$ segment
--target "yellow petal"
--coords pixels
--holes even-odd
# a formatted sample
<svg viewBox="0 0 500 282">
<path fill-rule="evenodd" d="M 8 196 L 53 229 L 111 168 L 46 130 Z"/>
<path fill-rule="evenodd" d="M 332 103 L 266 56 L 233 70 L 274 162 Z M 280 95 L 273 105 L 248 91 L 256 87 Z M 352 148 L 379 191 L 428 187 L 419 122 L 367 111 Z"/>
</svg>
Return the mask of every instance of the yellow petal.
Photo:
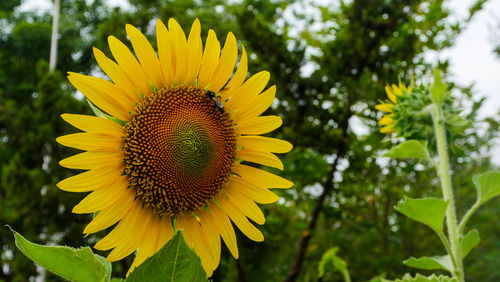
<svg viewBox="0 0 500 282">
<path fill-rule="evenodd" d="M 245 215 L 241 212 L 229 201 L 223 196 L 219 195 L 217 198 L 217 200 L 225 214 L 227 214 L 239 229 L 250 239 L 254 241 L 261 242 L 264 240 L 264 237 L 260 230 L 259 230 L 252 224 L 246 219 Z"/>
<path fill-rule="evenodd" d="M 250 104 L 243 108 L 237 109 L 233 117 L 234 120 L 237 121 L 253 118 L 261 114 L 270 107 L 274 100 L 276 91 L 276 86 L 273 85 L 265 91 L 256 97 Z"/>
<path fill-rule="evenodd" d="M 395 104 L 397 101 L 395 96 L 391 88 L 387 85 L 385 87 L 385 91 L 387 96 L 390 100 L 392 102 Z"/>
<path fill-rule="evenodd" d="M 142 68 L 149 79 L 157 88 L 162 88 L 163 85 L 161 75 L 161 71 L 158 59 L 156 53 L 149 42 L 149 41 L 138 29 L 128 23 L 126 26 L 126 31 L 127 33 L 135 53 L 140 63 Z"/>
<path fill-rule="evenodd" d="M 119 235 L 121 236 L 119 243 L 111 252 L 107 257 L 107 260 L 111 262 L 119 260 L 129 255 L 136 250 L 142 242 L 144 235 L 150 235 L 148 234 L 144 234 L 149 232 L 152 216 L 155 216 L 150 209 L 142 208 L 141 206 L 141 211 L 140 220 L 133 223 L 130 223 L 127 229 L 128 231 L 127 236 L 123 236 L 123 233 Z"/>
<path fill-rule="evenodd" d="M 127 47 L 127 46 L 120 41 L 114 36 L 108 36 L 108 43 L 112 54 L 122 71 L 126 73 L 130 81 L 139 89 L 140 93 L 146 96 L 152 92 L 150 85 L 150 81 L 139 63 L 134 56 Z"/>
<path fill-rule="evenodd" d="M 392 125 L 388 125 L 380 129 L 380 132 L 383 133 L 395 133 L 396 131 L 394 127 L 394 124 L 390 124 Z"/>
<path fill-rule="evenodd" d="M 195 250 L 195 251 L 200 257 L 203 267 L 207 273 L 207 276 L 213 272 L 212 265 L 212 257 L 204 237 L 202 236 L 201 229 L 200 225 L 197 219 L 192 215 L 181 215 L 177 217 L 177 229 L 183 229 L 183 234 L 189 246 Z"/>
<path fill-rule="evenodd" d="M 393 109 L 393 105 L 389 104 L 379 104 L 375 106 L 375 109 L 382 111 L 391 113 L 393 112 L 392 107 Z"/>
<path fill-rule="evenodd" d="M 392 90 L 393 90 L 392 92 L 396 95 L 402 95 L 402 89 L 401 89 L 395 84 L 390 85 L 392 86 Z"/>
<path fill-rule="evenodd" d="M 161 20 L 158 19 L 156 25 L 157 44 L 158 48 L 159 59 L 160 65 L 162 72 L 162 76 L 164 84 L 169 87 L 173 84 L 175 77 L 175 65 L 176 67 L 175 55 L 168 30 Z"/>
<path fill-rule="evenodd" d="M 159 250 L 163 245 L 171 239 L 173 235 L 173 230 L 171 222 L 171 218 L 169 216 L 165 216 L 160 219 L 160 223 L 159 227 L 160 233 L 157 243 L 156 242 L 155 252 Z"/>
<path fill-rule="evenodd" d="M 74 176 L 65 179 L 56 184 L 57 187 L 62 190 L 72 192 L 86 192 L 95 190 L 106 185 L 111 182 L 115 181 L 119 178 L 123 171 L 123 163 L 118 167 L 112 166 L 99 168 L 84 172 Z"/>
<path fill-rule="evenodd" d="M 219 92 L 219 91 L 229 79 L 232 73 L 236 63 L 238 54 L 238 50 L 237 46 L 236 39 L 232 32 L 229 32 L 227 36 L 219 62 L 215 70 L 211 80 L 209 89 L 215 93 Z"/>
<path fill-rule="evenodd" d="M 270 78 L 270 73 L 266 71 L 261 71 L 248 79 L 229 100 L 224 106 L 230 111 L 243 108 L 254 100 L 260 92 L 264 89 L 268 82 Z"/>
<path fill-rule="evenodd" d="M 129 112 L 133 111 L 134 104 L 112 83 L 103 79 L 94 77 L 87 76 L 70 72 L 68 78 L 75 88 L 82 92 L 88 100 L 89 100 L 99 108 L 111 115 L 121 120 L 127 121 L 131 118 Z"/>
<path fill-rule="evenodd" d="M 99 212 L 95 218 L 88 224 L 84 230 L 84 234 L 94 233 L 109 227 L 111 226 L 121 219 L 126 215 L 130 208 L 132 208 L 135 197 L 135 191 L 132 189 L 126 189 L 124 193 L 121 196 L 115 203 Z"/>
<path fill-rule="evenodd" d="M 212 259 L 212 268 L 215 269 L 219 265 L 220 259 L 221 246 L 219 233 L 216 228 L 213 224 L 211 220 L 210 215 L 207 210 L 201 209 L 203 210 L 198 211 L 198 216 L 200 221 L 201 227 L 202 232 L 205 238 L 210 250 Z"/>
<path fill-rule="evenodd" d="M 114 229 L 98 242 L 94 247 L 99 250 L 107 250 L 111 249 L 116 246 L 126 237 L 132 235 L 132 233 L 136 233 L 135 230 L 135 226 L 139 227 L 140 223 L 145 221 L 145 218 L 142 217 L 142 201 L 135 200 L 132 204 L 128 212 L 127 213 L 114 228 Z M 128 236 L 124 236 L 125 233 Z"/>
<path fill-rule="evenodd" d="M 185 35 L 182 29 L 175 19 L 170 18 L 168 22 L 168 28 L 176 60 L 175 81 L 179 84 L 183 85 L 186 81 L 187 69 L 187 57 L 186 59 L 187 44 Z"/>
<path fill-rule="evenodd" d="M 186 81 L 187 85 L 194 85 L 200 69 L 202 57 L 202 53 L 203 49 L 201 37 L 201 26 L 199 20 L 196 18 L 191 27 L 191 30 L 188 37 L 187 46 L 187 68 Z"/>
<path fill-rule="evenodd" d="M 292 182 L 281 177 L 260 169 L 241 164 L 235 164 L 233 167 L 233 171 L 242 177 L 250 183 L 254 185 L 258 186 L 262 188 L 289 188 L 293 186 Z"/>
<path fill-rule="evenodd" d="M 237 125 L 237 131 L 241 134 L 255 134 L 255 135 L 268 133 L 281 126 L 282 122 L 281 118 L 277 116 L 260 116 L 254 118 L 245 120 L 241 122 Z"/>
<path fill-rule="evenodd" d="M 283 165 L 280 159 L 273 154 L 269 152 L 259 151 L 255 151 L 247 149 L 240 149 L 237 153 L 237 157 L 247 161 L 272 167 L 282 170 L 284 169 Z"/>
<path fill-rule="evenodd" d="M 151 223 L 150 228 L 143 236 L 142 242 L 139 246 L 136 257 L 133 262 L 126 275 L 127 277 L 132 271 L 149 257 L 153 255 L 156 251 L 155 249 L 160 233 L 159 227 L 160 221 L 158 216 L 154 216 Z"/>
<path fill-rule="evenodd" d="M 63 167 L 74 169 L 81 169 L 88 170 L 103 167 L 108 165 L 119 167 L 119 164 L 123 163 L 124 159 L 123 151 L 118 149 L 113 151 L 94 151 L 84 152 L 67 158 L 60 161 L 59 164 Z"/>
<path fill-rule="evenodd" d="M 107 57 L 98 49 L 94 47 L 93 50 L 94 55 L 98 64 L 101 68 L 115 84 L 121 89 L 123 93 L 127 94 L 131 100 L 137 102 L 141 100 L 140 91 L 136 87 L 130 80 L 126 74 L 116 63 Z"/>
<path fill-rule="evenodd" d="M 381 118 L 378 123 L 381 125 L 389 125 L 394 123 L 394 119 L 392 119 L 392 118 L 388 116 L 385 116 Z"/>
<path fill-rule="evenodd" d="M 126 190 L 129 184 L 127 176 L 121 176 L 114 181 L 94 191 L 88 195 L 77 205 L 73 208 L 72 212 L 78 214 L 87 213 L 91 213 L 96 212 L 110 206 L 118 200 Z"/>
<path fill-rule="evenodd" d="M 98 133 L 104 135 L 115 136 L 119 138 L 124 135 L 125 131 L 123 126 L 122 126 L 117 123 L 105 118 L 98 117 L 86 115 L 70 114 L 62 114 L 61 117 L 67 122 L 73 126 L 81 130 L 88 132 L 94 133 Z"/>
<path fill-rule="evenodd" d="M 199 75 L 198 80 L 198 85 L 202 88 L 206 87 L 209 84 L 213 74 L 217 66 L 219 61 L 220 49 L 220 44 L 216 37 L 215 33 L 211 28 L 208 33 L 208 37 L 207 38 L 206 43 Z"/>
<path fill-rule="evenodd" d="M 258 224 L 261 225 L 265 223 L 265 217 L 263 213 L 259 207 L 250 199 L 244 196 L 239 190 L 233 189 L 225 189 L 224 192 L 229 200 L 233 203 L 238 203 L 235 207 L 239 210 L 246 216 L 251 219 Z"/>
<path fill-rule="evenodd" d="M 228 83 L 220 93 L 222 100 L 226 100 L 229 97 L 236 93 L 241 86 L 245 79 L 247 74 L 248 66 L 248 62 L 247 55 L 245 49 L 242 44 L 242 52 L 238 66 L 238 67 L 235 73 L 231 79 Z"/>
<path fill-rule="evenodd" d="M 63 136 L 56 138 L 57 142 L 65 146 L 74 148 L 82 150 L 93 151 L 114 151 L 118 149 L 122 146 L 122 142 L 121 138 L 92 133 L 77 133 Z"/>
<path fill-rule="evenodd" d="M 293 145 L 287 141 L 268 137 L 260 136 L 240 136 L 238 139 L 238 146 L 252 150 L 257 151 L 265 151 L 277 153 L 286 153 L 290 151 L 293 147 Z"/>
<path fill-rule="evenodd" d="M 265 204 L 270 204 L 277 201 L 281 198 L 275 194 L 267 189 L 256 186 L 251 184 L 240 177 L 231 177 L 231 183 L 228 188 L 224 188 L 227 190 L 232 189 L 236 189 L 243 194 L 248 198 L 258 203 Z"/>
<path fill-rule="evenodd" d="M 239 256 L 238 250 L 235 233 L 233 227 L 230 222 L 227 216 L 220 209 L 215 203 L 211 203 L 208 207 L 210 211 L 209 217 L 210 217 L 212 224 L 220 235 L 233 256 L 236 260 Z"/>
</svg>

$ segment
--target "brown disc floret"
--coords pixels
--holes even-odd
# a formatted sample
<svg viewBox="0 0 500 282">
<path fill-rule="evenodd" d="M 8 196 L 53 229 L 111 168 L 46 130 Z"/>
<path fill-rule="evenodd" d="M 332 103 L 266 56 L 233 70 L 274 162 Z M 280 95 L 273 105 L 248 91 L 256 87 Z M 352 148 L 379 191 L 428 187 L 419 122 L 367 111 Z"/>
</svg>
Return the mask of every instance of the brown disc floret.
<svg viewBox="0 0 500 282">
<path fill-rule="evenodd" d="M 139 104 L 135 108 L 130 121 L 125 126 L 126 131 L 123 148 L 125 155 L 125 171 L 128 176 L 131 187 L 136 190 L 136 195 L 143 200 L 145 206 L 151 207 L 157 215 L 174 215 L 194 211 L 208 203 L 220 190 L 230 175 L 235 158 L 236 143 L 235 134 L 230 116 L 219 108 L 205 91 L 194 87 L 181 86 L 168 89 L 162 89 L 147 97 Z"/>
</svg>

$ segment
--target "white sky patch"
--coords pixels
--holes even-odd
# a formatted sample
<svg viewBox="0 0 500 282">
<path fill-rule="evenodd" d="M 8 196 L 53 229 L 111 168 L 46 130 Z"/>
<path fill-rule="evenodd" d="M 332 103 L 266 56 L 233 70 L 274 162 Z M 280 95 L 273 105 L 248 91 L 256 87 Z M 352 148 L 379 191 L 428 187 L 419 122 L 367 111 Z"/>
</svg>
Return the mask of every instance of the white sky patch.
<svg viewBox="0 0 500 282">
<path fill-rule="evenodd" d="M 480 112 L 480 117 L 496 115 L 500 109 L 500 58 L 493 52 L 494 44 L 491 39 L 492 35 L 492 28 L 494 28 L 500 15 L 500 0 L 491 0 L 485 4 L 483 9 L 475 15 L 472 21 L 469 25 L 458 37 L 453 47 L 444 50 L 437 54 L 434 52 L 429 52 L 428 58 L 435 60 L 437 58 L 450 60 L 450 69 L 451 77 L 448 78 L 463 85 L 467 84 L 474 83 L 474 93 L 479 97 L 488 97 Z M 472 0 L 451 0 L 447 5 L 455 14 L 454 19 L 466 18 L 468 14 L 468 8 L 476 1 Z"/>
</svg>

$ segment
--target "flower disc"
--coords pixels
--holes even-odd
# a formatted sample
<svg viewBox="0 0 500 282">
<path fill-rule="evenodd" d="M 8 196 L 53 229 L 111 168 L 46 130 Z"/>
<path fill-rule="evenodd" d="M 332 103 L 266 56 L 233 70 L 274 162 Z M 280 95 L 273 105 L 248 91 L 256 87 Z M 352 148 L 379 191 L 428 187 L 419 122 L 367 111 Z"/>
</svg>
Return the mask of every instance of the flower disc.
<svg viewBox="0 0 500 282">
<path fill-rule="evenodd" d="M 125 155 L 125 170 L 129 178 L 130 185 L 136 189 L 136 195 L 144 200 L 144 205 L 149 207 L 160 216 L 181 214 L 194 211 L 205 205 L 216 196 L 230 175 L 236 152 L 236 138 L 232 123 L 228 114 L 217 107 L 211 97 L 207 96 L 203 90 L 188 86 L 169 88 L 164 88 L 144 99 L 141 103 L 137 105 L 129 123 L 125 125 L 126 131 L 123 148 Z"/>
</svg>

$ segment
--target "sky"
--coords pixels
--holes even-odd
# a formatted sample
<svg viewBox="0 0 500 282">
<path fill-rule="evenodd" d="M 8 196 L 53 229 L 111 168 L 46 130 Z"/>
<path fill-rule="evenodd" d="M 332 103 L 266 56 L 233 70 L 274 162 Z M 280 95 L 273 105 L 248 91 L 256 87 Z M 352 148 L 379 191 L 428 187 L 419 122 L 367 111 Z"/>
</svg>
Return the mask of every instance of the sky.
<svg viewBox="0 0 500 282">
<path fill-rule="evenodd" d="M 480 117 L 492 116 L 497 114 L 500 110 L 500 58 L 493 53 L 494 44 L 493 39 L 493 30 L 496 28 L 499 38 L 496 40 L 500 41 L 500 0 L 491 0 L 487 2 L 482 10 L 476 14 L 472 21 L 456 40 L 455 45 L 438 53 L 434 52 L 427 52 L 426 57 L 429 62 L 436 62 L 437 59 L 450 59 L 450 75 L 449 80 L 457 81 L 462 85 L 474 84 L 475 95 L 482 97 L 488 97 L 480 113 Z M 458 20 L 466 18 L 468 14 L 468 9 L 476 0 L 451 0 L 444 3 L 453 13 L 452 19 Z M 36 9 L 42 11 L 52 8 L 51 0 L 24 0 L 20 10 L 24 11 Z M 493 152 L 493 161 L 500 166 L 500 140 L 497 140 L 497 145 Z M 127 0 L 109 0 L 108 5 L 115 6 L 130 7 Z M 360 121 L 355 121 L 354 127 L 358 128 L 363 135 L 362 124 L 355 125 Z"/>
</svg>

